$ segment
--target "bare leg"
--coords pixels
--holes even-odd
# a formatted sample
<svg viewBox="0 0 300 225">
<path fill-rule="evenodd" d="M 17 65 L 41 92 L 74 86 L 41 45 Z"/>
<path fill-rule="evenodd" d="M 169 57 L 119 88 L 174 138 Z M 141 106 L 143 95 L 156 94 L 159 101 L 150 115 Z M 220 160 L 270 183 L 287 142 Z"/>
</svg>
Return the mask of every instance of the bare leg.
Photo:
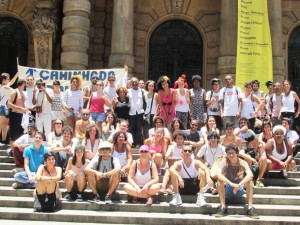
<svg viewBox="0 0 300 225">
<path fill-rule="evenodd" d="M 176 174 L 174 174 L 171 172 L 170 171 L 171 178 L 171 182 L 173 186 L 173 190 L 175 194 L 178 193 L 179 193 L 179 185 L 178 176 L 177 178 Z"/>
<path fill-rule="evenodd" d="M 248 182 L 245 185 L 246 189 L 246 193 L 248 202 L 248 209 L 251 209 L 253 204 L 253 182 L 252 180 Z"/>
<path fill-rule="evenodd" d="M 79 192 L 83 192 L 85 190 L 87 183 L 84 173 L 79 173 L 77 176 L 77 182 L 78 190 Z"/>
<path fill-rule="evenodd" d="M 8 129 L 8 119 L 4 116 L 0 116 L 0 125 L 2 137 L 2 140 L 3 142 L 6 141 Z"/>
<path fill-rule="evenodd" d="M 154 161 L 155 163 L 157 168 L 159 169 L 161 167 L 163 160 L 162 154 L 160 153 L 156 153 L 154 156 Z"/>
<path fill-rule="evenodd" d="M 114 174 L 116 175 L 111 176 L 109 182 L 109 190 L 107 194 L 107 195 L 111 196 L 113 192 L 115 192 L 118 187 L 120 181 L 119 174 Z"/>
<path fill-rule="evenodd" d="M 96 187 L 96 178 L 94 174 L 88 174 L 87 176 L 87 180 L 89 185 L 92 190 L 93 194 L 98 195 L 98 193 Z"/>
<path fill-rule="evenodd" d="M 264 156 L 262 156 L 259 161 L 259 169 L 258 180 L 261 180 L 262 179 L 264 174 L 266 171 L 268 165 L 267 160 L 268 159 Z"/>
<path fill-rule="evenodd" d="M 170 178 L 170 173 L 168 168 L 165 173 L 163 178 L 162 187 L 166 189 L 167 186 L 169 182 Z"/>
<path fill-rule="evenodd" d="M 199 193 L 202 194 L 203 194 L 203 190 L 205 185 L 206 185 L 206 177 L 205 172 L 201 169 L 199 169 L 198 179 L 200 180 L 199 187 Z"/>
<path fill-rule="evenodd" d="M 223 208 L 227 207 L 226 206 L 225 199 L 225 183 L 218 180 L 218 189 L 219 197 L 222 209 Z"/>
<path fill-rule="evenodd" d="M 296 164 L 295 160 L 292 160 L 287 166 L 287 170 L 289 171 L 294 169 L 296 165 Z"/>
<path fill-rule="evenodd" d="M 73 188 L 75 179 L 75 174 L 73 173 L 69 173 L 65 176 L 65 180 L 67 192 L 71 192 Z"/>
</svg>

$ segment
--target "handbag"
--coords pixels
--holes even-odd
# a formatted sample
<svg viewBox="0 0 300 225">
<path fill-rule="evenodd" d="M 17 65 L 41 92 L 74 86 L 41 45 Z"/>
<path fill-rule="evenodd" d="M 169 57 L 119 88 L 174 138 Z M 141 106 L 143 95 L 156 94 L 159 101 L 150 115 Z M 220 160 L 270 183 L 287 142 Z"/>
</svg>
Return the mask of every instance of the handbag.
<svg viewBox="0 0 300 225">
<path fill-rule="evenodd" d="M 144 114 L 143 117 L 143 124 L 146 125 L 150 125 L 151 123 L 150 119 L 151 113 L 153 103 L 154 95 L 155 95 L 154 93 L 151 101 L 150 110 L 148 114 Z"/>
<path fill-rule="evenodd" d="M 189 180 L 192 180 L 189 182 L 191 182 L 193 186 L 198 186 L 200 182 L 198 178 L 199 177 L 192 178 L 185 167 L 184 163 L 182 163 L 182 165 L 185 171 L 190 178 Z"/>
</svg>

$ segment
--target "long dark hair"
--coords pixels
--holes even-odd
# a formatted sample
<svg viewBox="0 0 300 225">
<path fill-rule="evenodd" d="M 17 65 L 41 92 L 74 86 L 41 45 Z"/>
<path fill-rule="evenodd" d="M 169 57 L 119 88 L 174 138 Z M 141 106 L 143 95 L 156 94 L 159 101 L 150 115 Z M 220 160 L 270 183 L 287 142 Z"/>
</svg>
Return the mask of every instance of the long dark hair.
<svg viewBox="0 0 300 225">
<path fill-rule="evenodd" d="M 74 154 L 72 158 L 72 165 L 75 165 L 77 160 L 76 152 L 79 150 L 82 150 L 83 151 L 82 164 L 85 165 L 85 147 L 83 145 L 79 144 L 75 147 L 75 149 Z"/>
<path fill-rule="evenodd" d="M 179 118 L 175 118 L 171 121 L 169 130 L 172 135 L 174 132 L 174 123 L 177 121 L 179 124 L 179 130 L 185 130 L 184 124 L 182 122 Z"/>
</svg>

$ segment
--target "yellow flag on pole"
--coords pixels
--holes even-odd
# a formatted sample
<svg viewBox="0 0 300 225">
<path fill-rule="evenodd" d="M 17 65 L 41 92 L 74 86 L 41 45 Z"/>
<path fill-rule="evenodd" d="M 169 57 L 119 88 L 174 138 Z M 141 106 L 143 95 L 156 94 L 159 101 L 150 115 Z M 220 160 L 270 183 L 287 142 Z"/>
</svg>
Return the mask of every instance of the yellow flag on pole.
<svg viewBox="0 0 300 225">
<path fill-rule="evenodd" d="M 238 0 L 238 16 L 237 49 L 236 76 L 236 85 L 242 88 L 245 82 L 254 80 L 258 80 L 262 84 L 269 80 L 273 80 L 272 50 L 268 13 L 267 0 Z M 263 84 L 262 89 L 266 88 Z"/>
</svg>

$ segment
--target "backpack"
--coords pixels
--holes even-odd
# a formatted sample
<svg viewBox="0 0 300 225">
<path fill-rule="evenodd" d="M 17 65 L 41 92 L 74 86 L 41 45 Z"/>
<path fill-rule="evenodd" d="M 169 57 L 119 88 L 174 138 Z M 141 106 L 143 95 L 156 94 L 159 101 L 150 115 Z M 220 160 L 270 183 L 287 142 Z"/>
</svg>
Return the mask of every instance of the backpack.
<svg viewBox="0 0 300 225">
<path fill-rule="evenodd" d="M 98 160 L 98 164 L 97 165 L 96 170 L 99 171 L 101 162 L 102 160 L 102 156 L 99 156 Z M 111 165 L 112 169 L 114 169 L 113 158 L 112 156 L 111 158 Z"/>
</svg>

